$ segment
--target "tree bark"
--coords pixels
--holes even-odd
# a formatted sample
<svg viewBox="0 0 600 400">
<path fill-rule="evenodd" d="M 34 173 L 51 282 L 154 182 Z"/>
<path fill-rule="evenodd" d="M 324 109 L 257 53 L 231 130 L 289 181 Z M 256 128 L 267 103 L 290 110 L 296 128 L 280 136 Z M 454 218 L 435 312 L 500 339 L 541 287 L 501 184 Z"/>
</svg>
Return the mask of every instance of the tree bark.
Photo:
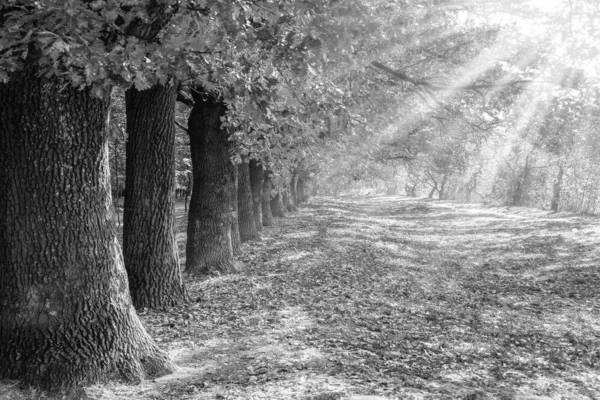
<svg viewBox="0 0 600 400">
<path fill-rule="evenodd" d="M 25 70 L 12 74 L 9 84 L 0 84 L 0 210 L 0 361 L 0 379 L 17 379 L 25 384 L 53 391 L 71 392 L 80 386 L 104 381 L 118 373 L 129 382 L 170 373 L 175 367 L 145 331 L 132 305 L 121 249 L 116 237 L 114 209 L 112 205 L 108 159 L 107 121 L 109 97 L 95 98 L 89 89 L 78 90 L 38 74 L 36 58 L 27 59 Z"/>
<path fill-rule="evenodd" d="M 264 226 L 273 226 L 273 217 L 271 209 L 271 196 L 272 188 L 271 173 L 268 169 L 264 169 L 263 181 L 262 200 L 261 198 L 262 206 L 262 221 Z"/>
<path fill-rule="evenodd" d="M 126 93 L 127 137 L 126 154 L 126 187 L 128 192 L 125 201 L 123 240 L 124 261 L 128 275 L 132 299 L 135 307 L 161 308 L 178 305 L 185 301 L 187 297 L 180 270 L 177 242 L 174 231 L 175 227 L 174 202 L 175 178 L 174 170 L 175 160 L 175 102 L 178 88 L 174 81 L 165 85 L 156 85 L 142 92 L 131 87 Z"/>
<path fill-rule="evenodd" d="M 250 180 L 250 184 L 252 195 L 253 210 L 255 223 L 257 231 L 260 232 L 263 226 L 262 197 L 264 176 L 263 166 L 261 162 L 252 158 L 249 163 Z"/>
<path fill-rule="evenodd" d="M 238 177 L 237 166 L 233 165 L 233 170 L 234 184 L 232 190 L 231 207 L 232 213 L 231 222 L 231 229 L 232 249 L 234 254 L 239 254 L 241 249 L 241 242 L 239 225 L 238 218 Z"/>
<path fill-rule="evenodd" d="M 244 242 L 251 240 L 258 240 L 259 236 L 254 215 L 254 210 L 250 180 L 249 163 L 247 158 L 243 157 L 241 162 L 238 166 L 238 221 L 241 241 Z"/>
<path fill-rule="evenodd" d="M 285 217 L 285 208 L 283 202 L 283 196 L 280 189 L 277 189 L 276 193 L 272 199 L 271 200 L 271 208 L 272 214 L 274 217 L 278 217 L 282 218 Z"/>
<path fill-rule="evenodd" d="M 232 218 L 231 203 L 234 184 L 233 171 L 234 167 L 230 160 L 229 153 L 232 144 L 228 139 L 228 134 L 221 126 L 221 117 L 225 116 L 227 108 L 222 98 L 212 94 L 204 92 L 203 88 L 197 87 L 192 93 L 195 103 L 190 113 L 188 124 L 190 140 L 193 176 L 193 189 L 189 205 L 186 256 L 186 270 L 196 275 L 204 275 L 212 273 L 225 273 L 235 271 L 231 234 Z"/>
</svg>

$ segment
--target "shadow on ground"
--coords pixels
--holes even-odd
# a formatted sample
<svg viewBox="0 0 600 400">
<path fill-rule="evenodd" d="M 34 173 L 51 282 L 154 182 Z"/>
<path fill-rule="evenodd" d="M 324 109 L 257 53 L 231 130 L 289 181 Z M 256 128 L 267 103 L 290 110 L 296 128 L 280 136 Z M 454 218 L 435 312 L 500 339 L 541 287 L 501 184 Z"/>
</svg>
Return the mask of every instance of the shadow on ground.
<svg viewBox="0 0 600 400">
<path fill-rule="evenodd" d="M 532 210 L 483 207 L 396 197 L 352 198 L 318 198 L 263 231 L 263 241 L 244 245 L 239 262 L 244 267 L 240 274 L 197 280 L 187 277 L 194 302 L 177 310 L 141 312 L 149 332 L 171 353 L 181 369 L 175 374 L 136 386 L 109 384 L 88 389 L 92 399 L 301 399 L 306 400 L 361 399 L 534 399 L 595 399 L 600 397 L 600 307 L 598 303 L 600 222 L 595 218 Z M 178 215 L 179 232 L 185 232 L 185 217 Z M 185 233 L 177 235 L 182 247 L 185 242 Z"/>
</svg>

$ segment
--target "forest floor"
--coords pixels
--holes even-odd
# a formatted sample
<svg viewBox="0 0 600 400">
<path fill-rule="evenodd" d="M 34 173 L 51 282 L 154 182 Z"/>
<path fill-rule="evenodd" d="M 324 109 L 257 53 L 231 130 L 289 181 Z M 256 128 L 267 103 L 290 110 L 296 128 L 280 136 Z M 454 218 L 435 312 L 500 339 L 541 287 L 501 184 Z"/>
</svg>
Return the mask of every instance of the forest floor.
<svg viewBox="0 0 600 400">
<path fill-rule="evenodd" d="M 600 218 L 519 208 L 511 209 L 397 197 L 317 198 L 263 230 L 262 241 L 244 244 L 239 260 L 240 273 L 201 280 L 188 279 L 192 303 L 169 311 L 140 311 L 141 317 L 151 335 L 169 352 L 179 367 L 177 373 L 135 386 L 112 383 L 87 389 L 91 399 L 198 399 L 300 399 L 304 400 L 445 399 L 479 400 L 484 399 L 600 399 Z M 186 230 L 182 204 L 178 208 L 179 233 Z M 183 251 L 186 233 L 177 236 Z"/>
</svg>

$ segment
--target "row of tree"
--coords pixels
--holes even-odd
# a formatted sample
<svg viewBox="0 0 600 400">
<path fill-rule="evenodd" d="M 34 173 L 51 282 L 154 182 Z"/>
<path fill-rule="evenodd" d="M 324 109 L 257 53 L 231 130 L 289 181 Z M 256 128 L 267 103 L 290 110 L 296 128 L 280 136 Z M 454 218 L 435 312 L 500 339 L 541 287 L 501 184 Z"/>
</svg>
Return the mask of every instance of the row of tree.
<svg viewBox="0 0 600 400">
<path fill-rule="evenodd" d="M 482 133 L 494 130 L 524 85 L 541 69 L 526 50 L 510 51 L 510 42 L 521 41 L 482 16 L 505 14 L 486 2 L 458 0 L 409 1 L 399 0 L 238 0 L 229 2 L 218 0 L 0 0 L 0 305 L 0 376 L 49 389 L 69 390 L 117 375 L 133 381 L 170 372 L 174 365 L 145 332 L 134 307 L 161 307 L 182 303 L 186 296 L 175 245 L 173 195 L 177 188 L 191 188 L 185 267 L 193 274 L 234 271 L 233 257 L 241 241 L 252 239 L 273 214 L 303 199 L 308 177 L 321 176 L 311 190 L 335 182 L 356 182 L 373 173 L 384 179 L 399 165 L 383 164 L 401 159 L 409 177 L 424 173 L 432 182 L 431 195 L 452 193 L 452 179 L 439 175 L 445 171 L 467 171 L 473 154 L 485 146 Z M 124 194 L 123 249 L 116 237 L 113 193 Z M 560 20 L 591 24 L 580 17 L 594 2 L 571 0 L 571 18 Z M 529 3 L 510 2 L 510 15 L 538 16 Z M 598 45 L 593 36 L 578 36 L 578 47 L 591 55 Z M 114 171 L 125 165 L 125 175 L 110 174 L 110 146 Z M 190 153 L 180 154 L 181 143 L 188 141 Z M 125 143 L 125 155 L 113 151 Z"/>
<path fill-rule="evenodd" d="M 3 188 L 0 203 L 0 378 L 19 380 L 25 384 L 67 392 L 116 375 L 134 381 L 171 372 L 175 366 L 147 334 L 135 313 L 135 307 L 168 307 L 187 300 L 174 234 L 174 206 L 176 151 L 176 100 L 189 105 L 188 127 L 193 185 L 188 224 L 187 269 L 194 274 L 233 271 L 233 254 L 241 241 L 256 238 L 261 226 L 270 222 L 272 199 L 276 216 L 303 199 L 300 144 L 306 141 L 299 118 L 275 118 L 277 93 L 273 67 L 300 65 L 310 58 L 306 53 L 311 9 L 304 14 L 286 2 L 159 1 L 0 1 L 0 184 Z M 125 175 L 122 189 L 118 184 L 116 194 L 124 194 L 123 251 L 116 235 L 109 163 L 109 139 L 119 139 L 124 124 L 126 133 Z M 114 95 L 121 87 L 125 96 Z"/>
</svg>

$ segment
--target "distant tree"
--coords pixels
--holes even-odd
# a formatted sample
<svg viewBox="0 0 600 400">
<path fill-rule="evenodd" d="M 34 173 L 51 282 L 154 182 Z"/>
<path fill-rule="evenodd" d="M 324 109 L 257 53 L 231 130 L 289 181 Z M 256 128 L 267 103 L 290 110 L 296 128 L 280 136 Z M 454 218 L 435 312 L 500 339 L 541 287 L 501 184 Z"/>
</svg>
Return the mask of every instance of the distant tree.
<svg viewBox="0 0 600 400">
<path fill-rule="evenodd" d="M 262 220 L 263 226 L 272 226 L 273 222 L 273 214 L 271 208 L 271 204 L 273 185 L 271 176 L 272 172 L 268 169 L 264 169 L 263 174 L 264 174 L 263 178 L 262 199 L 261 197 L 262 207 Z"/>
<path fill-rule="evenodd" d="M 231 204 L 230 206 L 232 211 L 231 218 L 231 233 L 232 247 L 234 255 L 239 253 L 241 248 L 241 243 L 240 230 L 238 216 L 239 212 L 238 205 L 238 169 L 236 165 L 233 166 L 234 184 L 231 189 Z"/>
<path fill-rule="evenodd" d="M 243 156 L 238 166 L 238 220 L 240 232 L 240 237 L 242 242 L 259 239 L 259 235 L 254 214 L 253 196 L 251 188 L 249 162 L 247 156 Z"/>
<path fill-rule="evenodd" d="M 253 211 L 256 229 L 260 232 L 262 229 L 263 224 L 262 195 L 264 180 L 264 170 L 262 162 L 259 160 L 252 158 L 249 162 L 250 183 L 252 195 Z"/>
</svg>

